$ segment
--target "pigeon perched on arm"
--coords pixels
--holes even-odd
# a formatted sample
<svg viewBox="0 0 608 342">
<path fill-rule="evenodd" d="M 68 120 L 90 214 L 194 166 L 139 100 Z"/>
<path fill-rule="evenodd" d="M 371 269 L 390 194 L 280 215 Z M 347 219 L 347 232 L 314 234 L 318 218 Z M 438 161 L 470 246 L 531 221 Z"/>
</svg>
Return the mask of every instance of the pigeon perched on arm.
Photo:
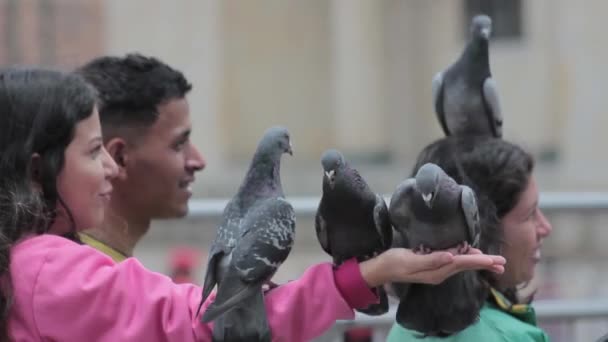
<svg viewBox="0 0 608 342">
<path fill-rule="evenodd" d="M 466 254 L 470 246 L 477 247 L 479 243 L 480 231 L 478 211 L 473 191 L 466 186 L 459 185 L 438 166 L 428 162 L 418 170 L 415 177 L 406 180 L 398 186 L 391 199 L 389 213 L 400 240 L 406 245 L 400 247 L 410 248 L 417 253 L 428 253 L 439 250 L 448 250 L 455 254 Z M 393 284 L 393 288 L 400 299 L 396 320 L 403 327 L 417 331 L 426 336 L 447 336 L 460 331 L 477 321 L 488 290 L 475 271 L 466 271 L 454 275 L 438 285 L 412 284 Z"/>
<path fill-rule="evenodd" d="M 269 281 L 279 267 L 287 257 L 293 244 L 295 233 L 295 216 L 293 208 L 284 198 L 280 177 L 280 161 L 283 153 L 293 154 L 288 131 L 281 127 L 273 127 L 266 131 L 258 146 L 244 180 L 237 193 L 225 207 L 215 240 L 210 249 L 203 291 L 202 305 L 216 284 L 218 288 L 216 298 L 203 314 L 202 321 L 207 322 L 214 320 L 213 341 L 270 341 L 271 339 L 263 298 L 262 286 Z"/>
<path fill-rule="evenodd" d="M 491 75 L 488 48 L 492 25 L 491 19 L 485 15 L 477 15 L 472 19 L 471 30 L 471 37 L 459 59 L 446 70 L 437 74 L 433 79 L 432 86 L 433 100 L 437 117 L 443 130 L 446 135 L 486 135 L 501 138 L 503 121 L 496 84 Z"/>
<path fill-rule="evenodd" d="M 392 228 L 385 201 L 381 196 L 372 192 L 368 185 L 356 170 L 350 166 L 339 151 L 331 149 L 324 153 L 321 160 L 324 172 L 323 179 L 323 192 L 315 218 L 315 226 L 318 239 L 324 251 L 331 255 L 336 266 L 353 257 L 360 261 L 369 259 L 381 253 L 390 247 L 392 238 Z M 388 312 L 388 299 L 383 287 L 377 287 L 375 290 L 380 299 L 380 303 L 371 305 L 358 311 L 371 315 L 379 315 Z"/>
</svg>

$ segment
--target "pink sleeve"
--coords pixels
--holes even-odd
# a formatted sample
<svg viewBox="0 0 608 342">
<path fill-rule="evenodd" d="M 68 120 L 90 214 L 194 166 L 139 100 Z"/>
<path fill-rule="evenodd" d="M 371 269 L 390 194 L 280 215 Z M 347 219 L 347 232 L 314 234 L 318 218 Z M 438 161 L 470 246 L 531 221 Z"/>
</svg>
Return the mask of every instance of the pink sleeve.
<svg viewBox="0 0 608 342">
<path fill-rule="evenodd" d="M 195 316 L 201 295 L 201 288 L 187 284 L 176 285 L 164 275 L 148 271 L 134 257 L 115 265 L 110 259 L 88 247 L 69 244 L 57 252 L 48 254 L 37 278 L 33 296 L 34 318 L 43 339 L 62 341 L 117 341 L 122 340 L 145 341 L 211 341 L 211 326 L 200 323 L 199 318 Z M 333 325 L 337 319 L 353 319 L 352 305 L 344 298 L 354 298 L 364 306 L 377 299 L 361 279 L 357 265 L 354 261 L 341 266 L 335 273 L 330 264 L 324 263 L 310 267 L 300 278 L 272 290 L 266 294 L 266 308 L 274 341 L 306 341 L 319 336 Z M 203 311 L 214 295 L 204 304 Z"/>
<path fill-rule="evenodd" d="M 268 292 L 266 296 L 266 308 L 274 341 L 308 341 L 320 336 L 332 326 L 336 320 L 354 318 L 352 307 L 365 307 L 372 303 L 377 302 L 377 298 L 364 282 L 361 276 L 357 262 L 353 259 L 342 265 L 334 272 L 330 263 L 323 263 L 311 267 L 298 279 L 287 283 Z M 355 298 L 356 306 L 344 299 Z"/>
<path fill-rule="evenodd" d="M 343 263 L 335 271 L 334 276 L 337 287 L 344 298 L 349 304 L 349 306 L 356 309 L 365 308 L 371 304 L 375 304 L 379 303 L 379 298 L 376 293 L 371 290 L 365 282 L 360 271 L 359 265 L 355 258 L 352 258 Z"/>
<path fill-rule="evenodd" d="M 201 289 L 195 285 L 175 284 L 166 276 L 146 270 L 136 259 L 131 258 L 115 265 L 112 260 L 90 248 L 76 245 L 69 245 L 56 252 L 47 254 L 45 263 L 41 269 L 35 285 L 33 302 L 35 318 L 42 340 L 63 341 L 151 341 L 211 341 L 211 328 L 199 322 L 195 315 L 201 295 Z"/>
</svg>

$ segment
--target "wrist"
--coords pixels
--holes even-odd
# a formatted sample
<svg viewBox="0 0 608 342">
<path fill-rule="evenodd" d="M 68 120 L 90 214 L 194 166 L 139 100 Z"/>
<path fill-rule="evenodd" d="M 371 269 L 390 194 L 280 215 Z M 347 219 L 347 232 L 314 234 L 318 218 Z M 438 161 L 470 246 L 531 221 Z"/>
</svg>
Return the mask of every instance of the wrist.
<svg viewBox="0 0 608 342">
<path fill-rule="evenodd" d="M 361 268 L 359 262 L 354 258 L 352 258 L 343 263 L 338 267 L 334 269 L 334 279 L 338 290 L 351 308 L 356 309 L 365 308 L 372 304 L 378 303 L 379 301 L 377 294 L 369 286 L 361 274 Z"/>
<path fill-rule="evenodd" d="M 368 286 L 372 288 L 380 286 L 389 281 L 389 277 L 387 274 L 389 270 L 388 268 L 384 266 L 384 261 L 383 254 L 375 257 L 359 263 L 360 271 L 363 279 Z"/>
</svg>

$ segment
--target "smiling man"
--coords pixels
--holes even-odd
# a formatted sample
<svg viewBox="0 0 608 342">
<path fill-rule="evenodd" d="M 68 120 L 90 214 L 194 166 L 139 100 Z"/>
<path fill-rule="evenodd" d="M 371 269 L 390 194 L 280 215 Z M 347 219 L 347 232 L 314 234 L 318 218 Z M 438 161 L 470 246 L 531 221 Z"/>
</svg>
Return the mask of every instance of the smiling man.
<svg viewBox="0 0 608 342">
<path fill-rule="evenodd" d="M 97 89 L 101 104 L 99 110 L 105 147 L 118 165 L 118 175 L 113 182 L 114 190 L 102 226 L 93 228 L 80 234 L 81 241 L 104 252 L 118 262 L 132 256 L 135 246 L 148 230 L 152 219 L 176 218 L 185 216 L 188 211 L 188 201 L 192 194 L 191 185 L 197 172 L 205 168 L 205 162 L 197 148 L 190 142 L 191 126 L 189 107 L 186 97 L 192 86 L 181 73 L 157 59 L 136 54 L 131 54 L 124 57 L 101 57 L 93 60 L 76 71 Z"/>
</svg>

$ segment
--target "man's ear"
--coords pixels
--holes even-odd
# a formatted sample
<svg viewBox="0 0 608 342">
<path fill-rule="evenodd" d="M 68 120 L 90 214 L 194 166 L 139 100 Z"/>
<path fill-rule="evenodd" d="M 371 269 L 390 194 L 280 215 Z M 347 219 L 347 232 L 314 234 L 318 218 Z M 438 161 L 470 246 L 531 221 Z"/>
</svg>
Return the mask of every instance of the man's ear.
<svg viewBox="0 0 608 342">
<path fill-rule="evenodd" d="M 129 160 L 129 153 L 126 141 L 121 138 L 117 137 L 111 139 L 105 143 L 105 148 L 110 155 L 114 160 L 118 167 L 117 179 L 124 180 L 128 177 L 127 172 L 127 167 Z"/>
</svg>

